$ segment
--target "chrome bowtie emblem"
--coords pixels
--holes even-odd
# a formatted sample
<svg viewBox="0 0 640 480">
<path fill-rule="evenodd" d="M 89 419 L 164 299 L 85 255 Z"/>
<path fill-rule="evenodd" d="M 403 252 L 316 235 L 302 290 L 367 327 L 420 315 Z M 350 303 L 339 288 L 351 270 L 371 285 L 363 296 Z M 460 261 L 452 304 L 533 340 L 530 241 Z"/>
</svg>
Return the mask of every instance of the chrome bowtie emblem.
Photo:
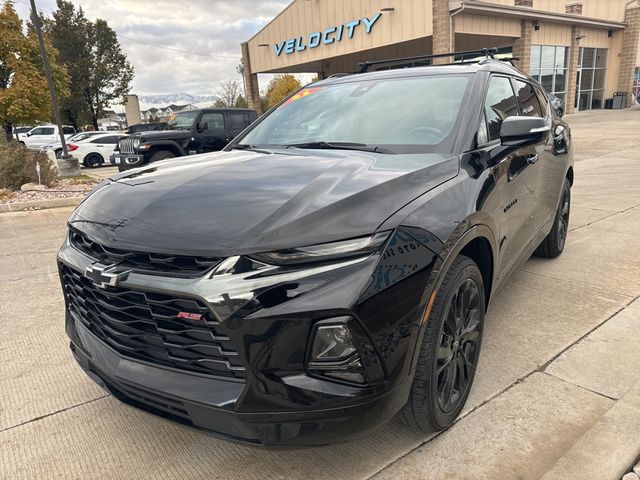
<svg viewBox="0 0 640 480">
<path fill-rule="evenodd" d="M 107 266 L 98 264 L 93 264 L 85 268 L 84 276 L 90 280 L 91 280 L 94 285 L 100 288 L 106 288 L 107 286 L 116 287 L 120 281 L 125 281 L 131 270 L 117 272 L 111 271 L 116 268 L 116 265 L 111 265 Z"/>
</svg>

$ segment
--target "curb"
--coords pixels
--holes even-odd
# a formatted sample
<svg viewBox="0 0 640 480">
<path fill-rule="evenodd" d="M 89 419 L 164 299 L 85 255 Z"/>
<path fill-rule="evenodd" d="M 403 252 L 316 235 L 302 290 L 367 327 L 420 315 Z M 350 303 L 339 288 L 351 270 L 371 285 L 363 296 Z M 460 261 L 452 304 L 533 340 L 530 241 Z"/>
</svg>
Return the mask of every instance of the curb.
<svg viewBox="0 0 640 480">
<path fill-rule="evenodd" d="M 78 196 L 76 197 L 42 200 L 36 200 L 23 202 L 0 204 L 0 213 L 6 213 L 27 210 L 38 210 L 72 206 L 77 206 L 86 196 Z"/>
<path fill-rule="evenodd" d="M 540 480 L 564 480 L 577 477 L 577 472 L 581 480 L 618 480 L 626 473 L 631 471 L 640 454 L 640 445 L 638 441 L 640 429 L 640 420 L 638 413 L 640 406 L 640 381 L 631 387 L 604 415 L 599 421 L 594 424 L 550 470 Z"/>
</svg>

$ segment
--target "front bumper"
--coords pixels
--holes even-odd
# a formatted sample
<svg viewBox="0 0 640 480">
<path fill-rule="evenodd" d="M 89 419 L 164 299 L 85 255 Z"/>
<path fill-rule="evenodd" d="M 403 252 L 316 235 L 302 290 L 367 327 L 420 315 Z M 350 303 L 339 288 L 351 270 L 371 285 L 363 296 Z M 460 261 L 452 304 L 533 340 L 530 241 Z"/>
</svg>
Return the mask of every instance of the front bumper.
<svg viewBox="0 0 640 480">
<path fill-rule="evenodd" d="M 144 163 L 144 155 L 136 154 L 127 154 L 115 153 L 110 156 L 110 164 L 121 167 L 126 169 L 129 168 L 136 168 Z"/>
<path fill-rule="evenodd" d="M 207 307 L 220 322 L 246 368 L 246 377 L 234 378 L 200 373 L 136 359 L 117 350 L 96 335 L 67 303 L 66 328 L 76 360 L 90 377 L 123 401 L 166 418 L 233 440 L 259 445 L 320 445 L 348 440 L 376 429 L 398 412 L 406 402 L 411 384 L 411 366 L 418 332 L 425 278 L 433 263 L 433 256 L 416 241 L 413 248 L 403 248 L 397 232 L 390 245 L 395 245 L 395 253 L 382 259 L 377 255 L 336 268 L 322 267 L 309 272 L 262 273 L 258 275 L 203 276 L 199 278 L 177 278 L 131 272 L 118 286 L 132 291 L 196 299 Z M 359 350 L 370 381 L 366 387 L 331 381 L 306 371 L 305 362 L 308 338 L 316 321 L 343 315 L 351 316 L 368 339 L 369 348 Z M 73 247 L 67 238 L 58 256 L 61 270 L 72 269 L 80 275 L 96 261 Z M 397 269 L 398 256 L 404 263 L 416 260 L 416 267 Z"/>
<path fill-rule="evenodd" d="M 406 382 L 400 388 L 357 405 L 333 409 L 280 412 L 238 413 L 228 407 L 238 402 L 245 387 L 244 383 L 212 378 L 173 371 L 130 360 L 119 355 L 67 316 L 67 330 L 72 339 L 71 348 L 78 363 L 93 380 L 114 396 L 125 403 L 187 426 L 233 441 L 258 445 L 285 445 L 302 446 L 320 445 L 349 440 L 377 429 L 396 413 L 406 400 L 408 393 L 405 387 L 411 382 Z"/>
</svg>

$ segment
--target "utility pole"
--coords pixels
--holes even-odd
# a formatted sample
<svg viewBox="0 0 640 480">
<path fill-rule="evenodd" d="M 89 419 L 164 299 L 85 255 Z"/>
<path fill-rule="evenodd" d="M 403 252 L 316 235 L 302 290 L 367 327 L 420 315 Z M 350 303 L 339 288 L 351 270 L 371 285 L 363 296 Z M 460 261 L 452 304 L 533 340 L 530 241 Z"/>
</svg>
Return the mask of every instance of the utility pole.
<svg viewBox="0 0 640 480">
<path fill-rule="evenodd" d="M 79 174 L 79 167 L 77 160 L 70 156 L 68 152 L 66 141 L 62 127 L 56 92 L 53 83 L 48 57 L 45 47 L 42 32 L 40 19 L 36 9 L 35 0 L 30 0 L 32 12 L 32 18 L 37 36 L 45 74 L 51 98 L 52 108 L 54 112 L 55 118 L 59 133 L 63 154 L 61 159 L 67 162 L 75 160 L 75 167 L 71 164 L 66 166 L 74 171 L 70 174 Z M 65 176 L 61 170 L 61 175 Z"/>
</svg>

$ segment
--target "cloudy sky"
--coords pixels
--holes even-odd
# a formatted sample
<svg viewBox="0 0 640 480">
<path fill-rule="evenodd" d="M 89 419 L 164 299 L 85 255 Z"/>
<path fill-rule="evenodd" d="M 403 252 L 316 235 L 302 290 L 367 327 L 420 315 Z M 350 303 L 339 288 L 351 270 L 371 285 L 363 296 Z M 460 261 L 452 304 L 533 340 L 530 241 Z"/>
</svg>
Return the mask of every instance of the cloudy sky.
<svg viewBox="0 0 640 480">
<path fill-rule="evenodd" d="M 177 93 L 187 93 L 197 95 L 211 95 L 217 93 L 221 81 L 240 78 L 236 71 L 240 58 L 240 42 L 248 39 L 274 17 L 288 4 L 288 0 L 94 0 L 72 0 L 74 4 L 81 6 L 89 19 L 101 18 L 106 20 L 118 35 L 121 45 L 135 69 L 135 76 L 132 92 L 141 95 Z M 36 0 L 37 6 L 45 15 L 55 9 L 55 0 Z M 28 17 L 29 0 L 14 0 L 16 8 L 24 20 Z M 269 79 L 260 79 L 261 87 L 265 87 Z M 158 48 L 148 44 L 156 44 L 167 48 Z"/>
</svg>

